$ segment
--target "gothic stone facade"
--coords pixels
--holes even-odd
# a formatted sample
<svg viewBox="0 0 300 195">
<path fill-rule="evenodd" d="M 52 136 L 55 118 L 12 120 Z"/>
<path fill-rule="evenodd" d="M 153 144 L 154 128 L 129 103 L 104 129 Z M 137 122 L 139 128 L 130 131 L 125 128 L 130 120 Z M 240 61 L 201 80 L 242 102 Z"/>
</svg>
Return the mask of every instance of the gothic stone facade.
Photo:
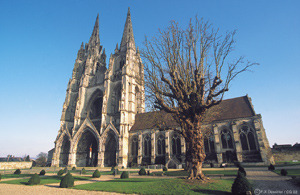
<svg viewBox="0 0 300 195">
<path fill-rule="evenodd" d="M 161 131 L 156 128 L 158 123 L 165 123 L 169 129 L 179 128 L 171 116 L 163 112 L 153 112 L 145 113 L 144 90 L 144 74 L 143 66 L 138 50 L 135 45 L 130 12 L 129 9 L 120 46 L 116 45 L 115 53 L 110 56 L 108 70 L 106 66 L 106 58 L 105 49 L 100 45 L 99 30 L 99 19 L 98 15 L 90 40 L 86 45 L 82 44 L 78 52 L 73 71 L 72 77 L 69 81 L 61 118 L 61 125 L 55 143 L 55 148 L 52 160 L 52 166 L 100 166 L 122 166 L 126 167 L 135 164 L 165 164 L 169 167 L 178 167 L 185 163 L 185 143 L 183 138 L 172 130 Z M 221 111 L 217 118 L 206 123 L 204 128 L 210 128 L 212 134 L 205 140 L 206 162 L 213 163 L 232 162 L 236 160 L 242 162 L 251 162 L 267 164 L 273 161 L 268 141 L 262 123 L 261 116 L 255 113 L 249 98 L 247 96 L 223 101 L 219 106 Z"/>
</svg>

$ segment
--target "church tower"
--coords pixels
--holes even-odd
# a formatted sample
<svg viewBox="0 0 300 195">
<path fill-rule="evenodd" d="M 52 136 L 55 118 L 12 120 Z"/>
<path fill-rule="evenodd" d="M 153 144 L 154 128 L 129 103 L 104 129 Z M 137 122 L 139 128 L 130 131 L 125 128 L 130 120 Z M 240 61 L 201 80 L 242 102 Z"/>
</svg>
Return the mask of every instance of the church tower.
<svg viewBox="0 0 300 195">
<path fill-rule="evenodd" d="M 116 46 L 114 53 L 110 57 L 108 70 L 106 67 L 106 58 L 105 51 L 100 44 L 99 31 L 99 14 L 97 17 L 93 31 L 89 41 L 86 45 L 82 44 L 78 52 L 73 71 L 72 77 L 69 81 L 61 118 L 61 125 L 55 143 L 55 149 L 52 161 L 52 166 L 115 166 L 117 165 L 126 167 L 128 163 L 129 129 L 133 126 L 136 114 L 144 112 L 145 108 L 144 95 L 144 76 L 143 67 L 138 49 L 135 46 L 130 12 L 129 8 L 120 47 Z"/>
<path fill-rule="evenodd" d="M 144 112 L 145 108 L 144 95 L 144 75 L 142 62 L 138 50 L 135 46 L 135 43 L 131 19 L 130 9 L 128 9 L 126 21 L 120 46 L 120 48 L 117 43 L 114 53 L 110 56 L 109 67 L 105 75 L 105 90 L 106 88 L 103 104 L 103 119 L 109 127 L 111 132 L 107 135 L 118 137 L 118 146 L 117 157 L 118 165 L 126 167 L 128 162 L 129 131 L 134 123 L 136 114 Z M 109 159 L 104 157 L 104 166 L 111 166 Z M 104 154 L 110 151 L 108 145 L 105 145 L 105 150 Z M 109 144 L 110 139 L 106 138 Z"/>
</svg>

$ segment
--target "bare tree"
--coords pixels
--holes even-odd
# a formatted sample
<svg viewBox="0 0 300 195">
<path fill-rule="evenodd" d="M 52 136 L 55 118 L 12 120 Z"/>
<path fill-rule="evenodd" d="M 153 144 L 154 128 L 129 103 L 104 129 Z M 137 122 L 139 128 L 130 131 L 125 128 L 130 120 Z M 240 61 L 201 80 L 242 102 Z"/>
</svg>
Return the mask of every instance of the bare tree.
<svg viewBox="0 0 300 195">
<path fill-rule="evenodd" d="M 42 167 L 46 166 L 47 160 L 47 153 L 41 152 L 37 155 L 36 164 L 36 166 Z"/>
<path fill-rule="evenodd" d="M 202 172 L 202 164 L 206 156 L 204 149 L 204 137 L 207 131 L 202 127 L 203 121 L 208 115 L 208 110 L 217 105 L 223 100 L 224 93 L 228 91 L 229 85 L 235 77 L 257 63 L 252 63 L 245 61 L 244 57 L 240 57 L 231 62 L 228 62 L 228 56 L 232 51 L 235 43 L 234 38 L 236 31 L 230 32 L 220 36 L 219 29 L 214 29 L 210 23 L 196 17 L 194 21 L 190 20 L 188 27 L 182 30 L 174 20 L 166 30 L 159 30 L 158 35 L 149 41 L 146 36 L 144 45 L 145 47 L 141 52 L 145 66 L 145 75 L 146 95 L 149 101 L 153 103 L 155 109 L 159 109 L 172 114 L 173 118 L 181 126 L 180 133 L 185 138 L 186 144 L 186 157 L 189 173 L 189 179 L 199 179 L 203 180 L 207 179 Z"/>
</svg>

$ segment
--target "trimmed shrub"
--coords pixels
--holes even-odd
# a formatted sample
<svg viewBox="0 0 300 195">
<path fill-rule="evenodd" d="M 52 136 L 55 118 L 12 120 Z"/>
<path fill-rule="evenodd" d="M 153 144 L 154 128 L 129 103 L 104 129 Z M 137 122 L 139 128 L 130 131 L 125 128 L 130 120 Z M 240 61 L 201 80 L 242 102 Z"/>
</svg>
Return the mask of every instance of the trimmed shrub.
<svg viewBox="0 0 300 195">
<path fill-rule="evenodd" d="M 129 177 L 129 173 L 127 171 L 123 171 L 120 177 L 122 179 L 130 178 Z"/>
<path fill-rule="evenodd" d="M 45 175 L 46 174 L 45 170 L 41 170 L 39 174 L 40 175 Z"/>
<path fill-rule="evenodd" d="M 238 175 L 237 175 L 236 179 L 235 179 L 231 189 L 232 193 L 232 194 L 236 195 L 245 194 L 250 191 L 252 195 L 253 193 L 254 195 L 253 189 L 251 185 L 247 179 L 240 171 L 238 171 Z"/>
<path fill-rule="evenodd" d="M 0 182 L 2 178 L 2 177 L 1 173 L 0 176 Z"/>
<path fill-rule="evenodd" d="M 73 187 L 74 185 L 74 178 L 71 173 L 67 173 L 61 180 L 60 185 L 61 188 L 66 188 Z"/>
<path fill-rule="evenodd" d="M 82 168 L 81 172 L 82 174 L 86 174 L 86 172 L 85 168 Z"/>
<path fill-rule="evenodd" d="M 22 170 L 18 169 L 13 173 L 16 174 L 21 174 L 21 171 Z"/>
<path fill-rule="evenodd" d="M 167 167 L 163 167 L 163 171 L 168 171 Z"/>
<path fill-rule="evenodd" d="M 238 172 L 239 172 L 244 175 L 245 178 L 246 176 L 246 171 L 245 170 L 241 165 L 238 170 Z"/>
<path fill-rule="evenodd" d="M 74 167 L 73 166 L 72 171 L 75 171 L 76 169 L 76 167 Z"/>
<path fill-rule="evenodd" d="M 272 164 L 270 164 L 270 167 L 269 165 L 268 170 L 273 171 L 275 170 L 275 166 Z"/>
<path fill-rule="evenodd" d="M 64 173 L 67 173 L 68 172 L 68 168 L 66 167 L 65 166 Z"/>
<path fill-rule="evenodd" d="M 100 178 L 101 174 L 98 170 L 99 169 L 96 169 L 93 174 L 92 177 L 95 178 Z"/>
<path fill-rule="evenodd" d="M 36 174 L 32 175 L 33 176 L 29 179 L 28 184 L 31 185 L 35 185 L 40 184 L 40 179 L 39 175 L 35 173 Z"/>
<path fill-rule="evenodd" d="M 141 168 L 139 172 L 138 171 L 139 175 L 146 175 L 146 173 L 145 168 Z"/>
<path fill-rule="evenodd" d="M 281 174 L 282 176 L 286 176 L 288 173 L 286 169 L 281 169 Z"/>
<path fill-rule="evenodd" d="M 58 176 L 62 176 L 64 173 L 64 171 L 62 169 L 58 171 L 57 174 Z"/>
</svg>

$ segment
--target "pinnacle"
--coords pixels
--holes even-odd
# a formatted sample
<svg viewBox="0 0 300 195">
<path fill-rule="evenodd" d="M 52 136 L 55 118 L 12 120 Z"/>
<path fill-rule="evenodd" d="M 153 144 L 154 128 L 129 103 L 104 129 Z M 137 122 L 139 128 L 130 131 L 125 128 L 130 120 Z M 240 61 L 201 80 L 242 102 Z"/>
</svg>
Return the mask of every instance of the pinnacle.
<svg viewBox="0 0 300 195">
<path fill-rule="evenodd" d="M 89 45 L 91 46 L 92 45 L 96 45 L 97 43 L 100 44 L 99 31 L 99 14 L 97 14 L 97 16 L 93 31 L 89 41 Z"/>
<path fill-rule="evenodd" d="M 125 25 L 121 42 L 120 46 L 120 50 L 123 51 L 124 51 L 130 47 L 133 49 L 135 49 L 135 44 L 133 32 L 132 23 L 131 19 L 130 8 L 128 8 L 128 11 Z"/>
</svg>

